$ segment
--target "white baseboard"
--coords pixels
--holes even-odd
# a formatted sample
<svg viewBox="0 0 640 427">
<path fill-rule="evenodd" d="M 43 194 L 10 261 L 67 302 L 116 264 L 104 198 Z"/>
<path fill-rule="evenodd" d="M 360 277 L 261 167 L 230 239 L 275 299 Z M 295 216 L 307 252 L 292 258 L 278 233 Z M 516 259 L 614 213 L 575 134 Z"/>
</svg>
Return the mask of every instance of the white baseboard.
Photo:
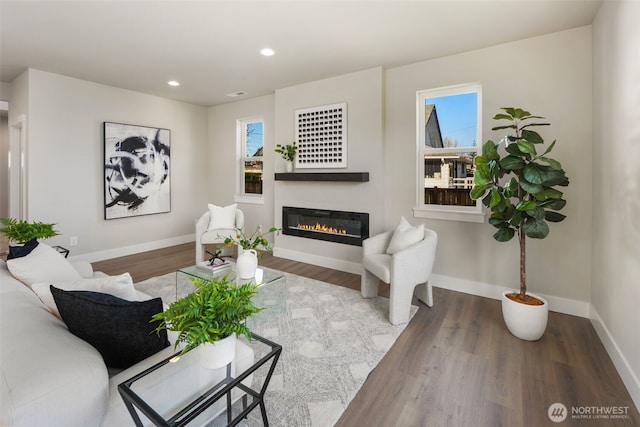
<svg viewBox="0 0 640 427">
<path fill-rule="evenodd" d="M 362 266 L 361 263 L 342 260 L 333 258 L 310 254 L 288 249 L 279 248 L 275 247 L 274 250 L 274 256 L 324 267 L 355 274 L 361 274 L 362 270 Z"/>
<path fill-rule="evenodd" d="M 508 290 L 508 288 L 490 284 L 447 276 L 435 274 L 433 274 L 431 281 L 433 286 L 478 296 L 500 300 L 503 291 Z M 552 311 L 586 318 L 590 317 L 589 302 L 576 300 L 534 292 L 538 295 L 546 299 L 549 304 L 549 310 Z"/>
<path fill-rule="evenodd" d="M 590 319 L 593 326 L 611 359 L 617 371 L 621 377 L 637 409 L 640 411 L 640 380 L 630 365 L 611 334 L 594 307 L 590 304 Z"/>
<path fill-rule="evenodd" d="M 177 245 L 190 242 L 195 242 L 195 234 L 180 236 L 172 238 L 148 242 L 124 247 L 120 247 L 96 252 L 77 255 L 68 257 L 70 261 L 81 261 L 95 262 L 139 253 Z"/>
<path fill-rule="evenodd" d="M 443 275 L 433 274 L 431 281 L 433 286 L 478 296 L 500 300 L 502 292 L 508 289 L 502 287 L 490 284 L 447 276 Z M 361 263 L 341 260 L 302 252 L 288 249 L 278 248 L 274 248 L 274 255 L 279 257 L 329 268 L 356 274 L 361 274 L 362 270 Z M 548 301 L 550 310 L 553 311 L 577 316 L 585 318 L 589 318 L 589 303 L 565 298 L 537 293 Z"/>
</svg>

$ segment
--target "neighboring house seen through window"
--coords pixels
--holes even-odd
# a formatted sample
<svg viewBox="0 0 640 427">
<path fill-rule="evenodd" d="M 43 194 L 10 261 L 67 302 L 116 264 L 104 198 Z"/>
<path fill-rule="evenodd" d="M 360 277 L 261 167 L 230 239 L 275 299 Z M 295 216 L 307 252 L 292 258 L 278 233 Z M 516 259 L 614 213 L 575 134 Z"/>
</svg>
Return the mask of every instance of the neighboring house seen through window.
<svg viewBox="0 0 640 427">
<path fill-rule="evenodd" d="M 417 93 L 417 118 L 418 122 L 417 137 L 418 152 L 417 201 L 414 216 L 419 217 L 480 222 L 484 220 L 480 205 L 470 198 L 469 193 L 472 187 L 474 169 L 473 160 L 481 148 L 481 88 L 479 84 L 466 84 L 457 86 L 421 91 Z"/>
<path fill-rule="evenodd" d="M 238 120 L 238 154 L 240 164 L 239 169 L 240 172 L 237 185 L 239 198 L 245 198 L 241 201 L 251 201 L 251 199 L 257 199 L 262 200 L 263 188 L 263 166 L 264 134 L 263 130 L 264 124 L 262 118 L 254 118 L 248 119 Z"/>
</svg>

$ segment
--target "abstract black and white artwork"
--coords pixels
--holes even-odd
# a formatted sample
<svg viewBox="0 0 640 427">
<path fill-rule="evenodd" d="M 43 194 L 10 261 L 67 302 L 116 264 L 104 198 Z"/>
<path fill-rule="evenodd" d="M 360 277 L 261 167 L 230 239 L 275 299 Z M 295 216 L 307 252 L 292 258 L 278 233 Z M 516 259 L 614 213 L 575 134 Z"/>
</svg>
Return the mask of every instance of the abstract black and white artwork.
<svg viewBox="0 0 640 427">
<path fill-rule="evenodd" d="M 104 122 L 104 203 L 105 219 L 111 219 L 170 212 L 170 130 L 108 122 Z"/>
</svg>

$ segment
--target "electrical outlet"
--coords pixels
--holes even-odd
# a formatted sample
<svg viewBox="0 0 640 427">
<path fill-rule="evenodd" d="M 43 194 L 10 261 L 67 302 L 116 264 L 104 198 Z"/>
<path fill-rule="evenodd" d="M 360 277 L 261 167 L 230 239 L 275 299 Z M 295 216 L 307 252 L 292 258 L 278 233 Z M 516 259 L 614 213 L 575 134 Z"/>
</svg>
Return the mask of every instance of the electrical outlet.
<svg viewBox="0 0 640 427">
<path fill-rule="evenodd" d="M 78 238 L 77 236 L 73 236 L 71 237 L 70 238 L 70 246 L 77 246 L 78 244 Z"/>
</svg>

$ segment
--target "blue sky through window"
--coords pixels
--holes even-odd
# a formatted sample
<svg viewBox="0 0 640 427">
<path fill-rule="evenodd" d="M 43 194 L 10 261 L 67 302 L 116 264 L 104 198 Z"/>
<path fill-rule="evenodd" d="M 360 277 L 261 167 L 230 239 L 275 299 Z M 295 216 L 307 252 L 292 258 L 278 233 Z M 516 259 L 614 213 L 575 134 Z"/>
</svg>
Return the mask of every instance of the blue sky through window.
<svg viewBox="0 0 640 427">
<path fill-rule="evenodd" d="M 257 122 L 252 122 L 247 124 L 247 145 L 246 150 L 247 156 L 255 156 L 258 151 L 263 147 L 263 124 L 262 120 Z"/>
<path fill-rule="evenodd" d="M 425 100 L 425 105 L 435 104 L 443 142 L 447 137 L 454 141 L 458 140 L 458 147 L 471 147 L 476 145 L 477 123 L 477 93 L 467 93 L 463 94 L 429 98 Z"/>
</svg>

